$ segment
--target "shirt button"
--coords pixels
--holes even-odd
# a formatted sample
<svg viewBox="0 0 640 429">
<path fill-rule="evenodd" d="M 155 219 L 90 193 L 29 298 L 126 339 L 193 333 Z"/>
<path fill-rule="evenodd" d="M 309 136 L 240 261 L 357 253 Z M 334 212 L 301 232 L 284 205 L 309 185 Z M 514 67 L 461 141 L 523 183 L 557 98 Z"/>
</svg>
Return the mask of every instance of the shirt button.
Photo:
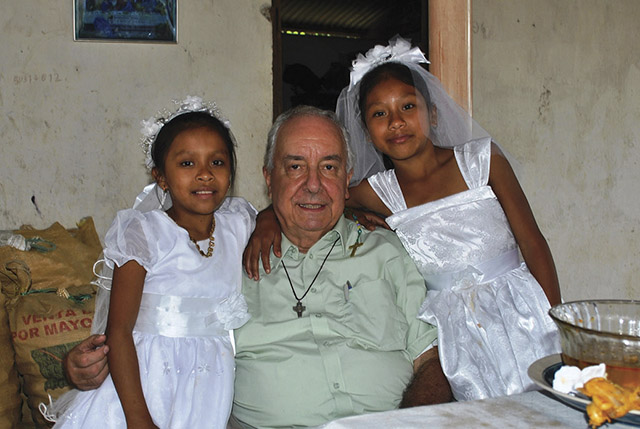
<svg viewBox="0 0 640 429">
<path fill-rule="evenodd" d="M 316 293 L 317 291 L 317 289 L 315 288 L 311 288 L 311 290 L 309 290 L 313 293 Z"/>
<path fill-rule="evenodd" d="M 310 254 L 309 257 L 309 259 L 314 259 L 314 255 L 312 254 Z"/>
<path fill-rule="evenodd" d="M 340 384 L 338 383 L 334 383 L 333 385 L 334 389 L 338 389 L 340 388 Z"/>
<path fill-rule="evenodd" d="M 320 318 L 322 317 L 322 314 L 315 314 L 315 317 Z"/>
</svg>

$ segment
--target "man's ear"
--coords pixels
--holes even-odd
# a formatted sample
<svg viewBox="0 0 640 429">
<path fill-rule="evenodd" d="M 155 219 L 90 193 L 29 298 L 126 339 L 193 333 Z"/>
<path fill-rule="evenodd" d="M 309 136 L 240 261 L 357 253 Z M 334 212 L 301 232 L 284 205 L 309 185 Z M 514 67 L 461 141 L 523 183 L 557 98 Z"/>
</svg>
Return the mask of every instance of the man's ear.
<svg viewBox="0 0 640 429">
<path fill-rule="evenodd" d="M 263 176 L 264 176 L 268 192 L 268 196 L 271 200 L 272 197 L 271 186 L 271 174 L 267 169 L 266 167 L 263 167 Z"/>
<path fill-rule="evenodd" d="M 168 190 L 167 189 L 166 179 L 165 178 L 155 166 L 152 170 L 152 175 L 154 179 L 160 188 L 164 191 Z"/>
<path fill-rule="evenodd" d="M 345 198 L 345 200 L 350 198 L 349 190 L 349 184 L 351 179 L 353 175 L 353 169 L 351 169 L 348 173 L 346 179 Z"/>
</svg>

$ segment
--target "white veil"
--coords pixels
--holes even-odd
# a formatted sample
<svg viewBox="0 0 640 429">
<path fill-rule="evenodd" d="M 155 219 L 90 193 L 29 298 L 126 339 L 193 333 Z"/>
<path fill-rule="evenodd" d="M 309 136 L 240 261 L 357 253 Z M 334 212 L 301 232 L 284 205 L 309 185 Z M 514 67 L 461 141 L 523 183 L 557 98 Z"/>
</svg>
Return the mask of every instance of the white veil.
<svg viewBox="0 0 640 429">
<path fill-rule="evenodd" d="M 418 47 L 411 47 L 410 42 L 396 35 L 389 42 L 388 46 L 377 45 L 364 55 L 360 54 L 353 62 L 350 84 L 342 90 L 337 102 L 336 113 L 339 119 L 346 127 L 350 137 L 349 142 L 355 156 L 354 171 L 350 186 L 354 186 L 364 179 L 385 169 L 381 153 L 376 150 L 362 121 L 359 105 L 359 95 L 361 79 L 367 73 L 383 63 L 392 62 L 401 63 L 410 69 L 414 82 L 422 81 L 428 90 L 430 98 L 430 104 L 437 109 L 437 123 L 430 128 L 430 138 L 435 146 L 451 148 L 473 141 L 480 140 L 491 141 L 491 136 L 461 107 L 448 95 L 439 80 L 421 65 L 429 63 Z"/>
</svg>

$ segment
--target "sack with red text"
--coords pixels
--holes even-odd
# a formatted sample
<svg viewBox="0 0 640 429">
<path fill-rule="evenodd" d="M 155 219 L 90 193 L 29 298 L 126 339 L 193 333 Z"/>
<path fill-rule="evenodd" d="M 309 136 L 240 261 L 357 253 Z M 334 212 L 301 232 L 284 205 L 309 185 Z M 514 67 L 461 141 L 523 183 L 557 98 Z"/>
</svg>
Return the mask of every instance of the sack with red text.
<svg viewBox="0 0 640 429">
<path fill-rule="evenodd" d="M 17 369 L 24 379 L 23 391 L 26 396 L 33 420 L 38 428 L 50 426 L 39 412 L 39 403 L 49 404 L 49 395 L 53 400 L 71 388 L 66 381 L 62 367 L 62 360 L 71 348 L 90 335 L 95 299 L 95 285 L 86 285 L 59 289 L 64 292 L 33 291 L 22 294 L 9 301 L 7 308 Z"/>
<path fill-rule="evenodd" d="M 66 229 L 57 222 L 42 231 L 25 225 L 13 233 L 25 238 L 30 250 L 23 250 L 9 246 L 0 246 L 0 279 L 17 371 L 22 377 L 22 392 L 26 397 L 35 427 L 49 427 L 37 408 L 40 402 L 49 403 L 49 395 L 55 399 L 69 389 L 62 370 L 62 359 L 73 346 L 90 334 L 95 300 L 95 286 L 90 284 L 94 277 L 92 268 L 102 249 L 91 218 L 83 218 L 74 229 Z"/>
<path fill-rule="evenodd" d="M 20 381 L 16 370 L 14 350 L 11 339 L 11 332 L 9 326 L 5 305 L 6 297 L 0 293 L 0 399 L 0 428 L 17 428 L 21 420 L 21 416 L 22 400 L 20 394 Z"/>
</svg>

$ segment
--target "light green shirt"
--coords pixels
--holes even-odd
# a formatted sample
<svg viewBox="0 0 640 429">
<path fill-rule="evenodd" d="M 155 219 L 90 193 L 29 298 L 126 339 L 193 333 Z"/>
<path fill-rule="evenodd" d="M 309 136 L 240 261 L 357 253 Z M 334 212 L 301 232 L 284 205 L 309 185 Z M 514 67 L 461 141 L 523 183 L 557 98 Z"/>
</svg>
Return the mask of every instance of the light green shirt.
<svg viewBox="0 0 640 429">
<path fill-rule="evenodd" d="M 243 289 L 252 319 L 234 333 L 237 347 L 235 390 L 233 416 L 242 423 L 259 427 L 315 426 L 341 417 L 396 408 L 413 373 L 413 362 L 437 336 L 437 328 L 415 318 L 426 294 L 424 281 L 394 233 L 380 228 L 372 232 L 362 229 L 360 239 L 363 244 L 352 258 L 349 246 L 356 242 L 358 229 L 355 223 L 341 218 L 337 225 L 303 254 L 282 235 L 283 259 L 298 297 L 303 296 L 335 241 L 337 242 L 320 273 L 302 302 L 306 309 L 300 319 L 293 308 L 297 303 L 280 260 L 271 254 L 272 273 L 268 274 L 261 270 L 259 283 L 244 277 Z"/>
</svg>

